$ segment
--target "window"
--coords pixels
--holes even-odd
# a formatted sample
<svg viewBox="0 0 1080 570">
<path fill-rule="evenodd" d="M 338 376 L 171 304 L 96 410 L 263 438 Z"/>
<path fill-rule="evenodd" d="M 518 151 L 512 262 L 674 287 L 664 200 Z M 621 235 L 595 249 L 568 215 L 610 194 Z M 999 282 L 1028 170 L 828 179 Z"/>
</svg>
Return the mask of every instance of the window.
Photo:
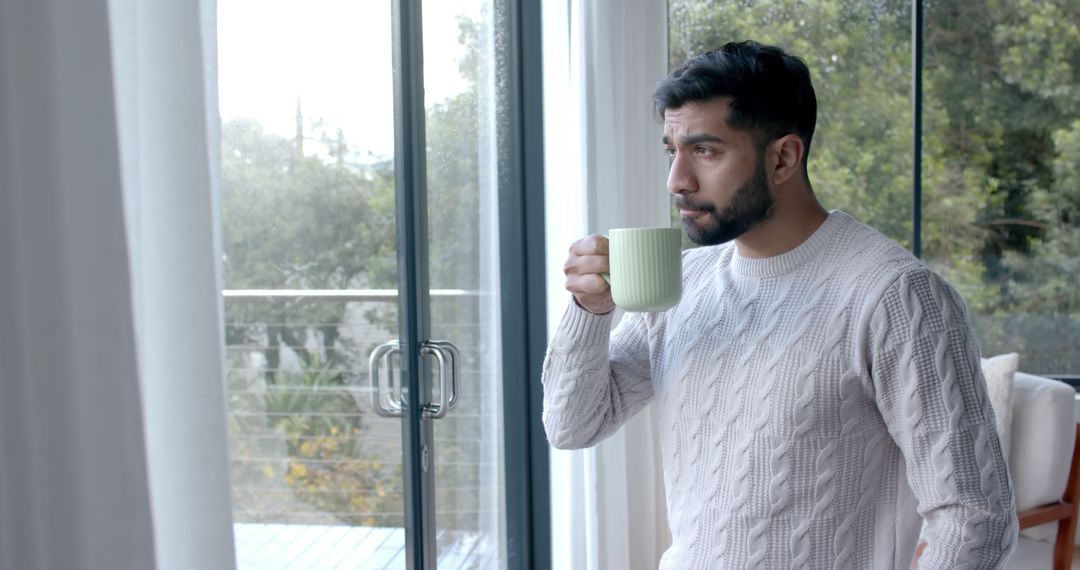
<svg viewBox="0 0 1080 570">
<path fill-rule="evenodd" d="M 543 184 L 522 174 L 540 158 L 526 152 L 520 125 L 527 111 L 519 61 L 505 54 L 532 54 L 519 29 L 518 3 L 510 0 L 355 2 L 344 0 L 219 0 L 219 51 L 228 409 L 238 564 L 240 568 L 388 568 L 423 567 L 525 568 L 544 555 L 546 524 L 546 504 L 532 505 L 530 486 L 547 486 L 541 446 L 529 432 L 540 404 L 519 381 L 524 374 L 538 377 L 543 350 L 529 337 L 545 338 L 528 317 L 546 310 L 525 304 L 523 245 L 544 239 L 521 225 L 529 188 Z M 405 55 L 422 44 L 422 63 Z"/>
<path fill-rule="evenodd" d="M 1080 299 L 1075 283 L 1080 276 L 1080 210 L 1080 151 L 1080 5 L 1072 1 L 1038 2 L 1011 0 L 983 5 L 955 1 L 927 3 L 925 37 L 926 43 L 923 157 L 924 220 L 924 259 L 958 287 L 972 310 L 984 355 L 1019 351 L 1022 370 L 1040 373 L 1080 373 Z"/>
</svg>

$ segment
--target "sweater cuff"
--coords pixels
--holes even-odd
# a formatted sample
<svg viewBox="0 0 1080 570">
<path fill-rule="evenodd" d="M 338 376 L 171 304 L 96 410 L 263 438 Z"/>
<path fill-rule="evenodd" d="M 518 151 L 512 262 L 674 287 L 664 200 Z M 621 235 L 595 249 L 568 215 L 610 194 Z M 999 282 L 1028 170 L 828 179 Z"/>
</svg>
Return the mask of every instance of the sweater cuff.
<svg viewBox="0 0 1080 570">
<path fill-rule="evenodd" d="M 600 345 L 607 346 L 609 339 L 611 326 L 613 319 L 613 312 L 601 315 L 597 315 L 589 312 L 577 305 L 577 303 L 571 300 L 557 331 L 555 337 L 558 344 L 564 343 L 594 346 Z"/>
</svg>

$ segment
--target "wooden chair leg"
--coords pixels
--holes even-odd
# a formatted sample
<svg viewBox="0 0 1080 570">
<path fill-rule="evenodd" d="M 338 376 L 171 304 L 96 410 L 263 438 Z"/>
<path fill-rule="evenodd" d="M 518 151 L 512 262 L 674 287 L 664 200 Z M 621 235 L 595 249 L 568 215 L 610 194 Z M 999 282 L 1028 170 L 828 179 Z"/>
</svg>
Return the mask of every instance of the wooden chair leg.
<svg viewBox="0 0 1080 570">
<path fill-rule="evenodd" d="M 1053 570 L 1070 570 L 1074 551 L 1074 542 L 1076 534 L 1077 524 L 1077 517 L 1075 515 L 1059 522 L 1057 535 L 1054 548 L 1053 559 Z"/>
<path fill-rule="evenodd" d="M 1069 570 L 1072 562 L 1078 518 L 1077 512 L 1080 496 L 1080 424 L 1077 424 L 1076 429 L 1077 438 L 1074 447 L 1070 471 L 1066 488 L 1062 501 L 1071 505 L 1071 515 L 1059 522 L 1057 535 L 1054 548 L 1053 570 Z"/>
<path fill-rule="evenodd" d="M 911 563 L 910 570 L 917 570 L 919 560 L 923 552 L 927 546 L 927 542 L 921 540 L 920 541 L 916 548 L 914 556 Z"/>
</svg>

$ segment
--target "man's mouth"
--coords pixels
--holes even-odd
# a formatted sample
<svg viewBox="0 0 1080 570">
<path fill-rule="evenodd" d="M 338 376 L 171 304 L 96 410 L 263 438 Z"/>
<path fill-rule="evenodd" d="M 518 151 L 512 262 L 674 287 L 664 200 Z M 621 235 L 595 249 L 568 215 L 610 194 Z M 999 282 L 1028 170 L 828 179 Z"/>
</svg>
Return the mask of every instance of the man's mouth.
<svg viewBox="0 0 1080 570">
<path fill-rule="evenodd" d="M 706 214 L 710 211 L 708 205 L 700 205 L 687 200 L 677 200 L 675 203 L 675 207 L 679 210 L 680 216 L 684 218 L 696 218 Z"/>
</svg>

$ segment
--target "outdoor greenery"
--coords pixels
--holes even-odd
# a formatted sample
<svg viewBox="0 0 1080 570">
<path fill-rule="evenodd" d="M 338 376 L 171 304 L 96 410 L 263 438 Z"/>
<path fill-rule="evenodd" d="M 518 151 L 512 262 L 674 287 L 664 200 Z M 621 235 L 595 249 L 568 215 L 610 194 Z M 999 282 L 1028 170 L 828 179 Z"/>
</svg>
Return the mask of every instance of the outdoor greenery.
<svg viewBox="0 0 1080 570">
<path fill-rule="evenodd" d="M 987 0 L 970 2 L 926 1 L 922 156 L 923 258 L 957 287 L 973 311 L 984 354 L 1020 351 L 1022 369 L 1046 374 L 1080 371 L 1080 291 L 1073 284 L 1080 268 L 1075 252 L 1080 250 L 1080 38 L 1080 4 L 1072 0 Z M 911 0 L 815 0 L 725 1 L 670 0 L 670 62 L 674 66 L 692 55 L 728 42 L 749 39 L 780 45 L 803 58 L 811 70 L 819 100 L 818 128 L 809 155 L 810 178 L 825 207 L 842 209 L 910 247 L 913 228 L 912 7 Z"/>
<path fill-rule="evenodd" d="M 240 515 L 237 520 L 257 522 L 334 523 L 372 526 L 402 526 L 400 487 L 402 472 L 396 457 L 386 458 L 365 448 L 360 417 L 352 391 L 340 383 L 340 373 L 319 364 L 317 356 L 312 365 L 299 372 L 274 371 L 270 382 L 260 390 L 252 390 L 250 381 L 236 371 L 229 375 L 231 452 L 234 459 L 234 506 Z"/>
</svg>

